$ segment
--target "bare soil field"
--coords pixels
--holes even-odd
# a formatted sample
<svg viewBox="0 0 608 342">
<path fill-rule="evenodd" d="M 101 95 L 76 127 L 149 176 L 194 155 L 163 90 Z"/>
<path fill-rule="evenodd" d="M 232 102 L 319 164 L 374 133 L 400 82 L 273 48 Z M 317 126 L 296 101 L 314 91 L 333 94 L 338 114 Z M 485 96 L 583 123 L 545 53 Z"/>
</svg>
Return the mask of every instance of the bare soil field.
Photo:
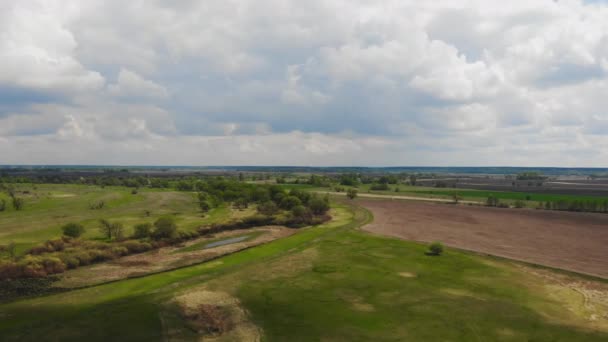
<svg viewBox="0 0 608 342">
<path fill-rule="evenodd" d="M 567 270 L 601 277 L 608 278 L 608 214 L 577 213 L 537 210 L 492 208 L 476 206 L 455 205 L 427 202 L 360 199 L 359 203 L 373 212 L 374 218 L 373 222 L 362 229 L 370 232 L 422 242 L 439 241 L 449 246 Z"/>
</svg>

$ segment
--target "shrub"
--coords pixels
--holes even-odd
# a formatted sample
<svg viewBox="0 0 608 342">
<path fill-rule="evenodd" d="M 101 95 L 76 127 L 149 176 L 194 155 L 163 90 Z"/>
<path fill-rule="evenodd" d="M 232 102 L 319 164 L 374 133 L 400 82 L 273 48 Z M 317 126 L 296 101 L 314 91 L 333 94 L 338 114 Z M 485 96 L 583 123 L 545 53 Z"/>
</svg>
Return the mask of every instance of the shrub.
<svg viewBox="0 0 608 342">
<path fill-rule="evenodd" d="M 375 184 L 370 187 L 370 190 L 375 191 L 385 191 L 389 190 L 389 187 L 387 183 L 382 183 L 380 184 Z"/>
<path fill-rule="evenodd" d="M 170 238 L 174 237 L 177 231 L 177 227 L 172 217 L 162 217 L 158 219 L 154 222 L 155 229 L 153 233 L 153 237 L 157 239 Z"/>
<path fill-rule="evenodd" d="M 129 254 L 129 250 L 125 247 L 121 246 L 113 246 L 110 250 L 113 255 L 116 256 L 122 256 L 127 255 Z"/>
<path fill-rule="evenodd" d="M 94 210 L 98 210 L 103 209 L 104 205 L 105 207 L 105 203 L 104 201 L 100 201 L 96 203 L 93 203 L 89 204 L 89 209 Z"/>
<path fill-rule="evenodd" d="M 70 255 L 67 255 L 62 257 L 62 260 L 68 269 L 72 269 L 76 268 L 80 266 L 80 261 L 79 259 L 75 257 Z"/>
<path fill-rule="evenodd" d="M 52 274 L 63 273 L 66 269 L 67 268 L 63 261 L 56 257 L 47 257 L 41 261 L 41 263 L 44 268 L 46 274 Z"/>
<path fill-rule="evenodd" d="M 12 204 L 15 210 L 18 211 L 22 210 L 24 205 L 24 200 L 20 198 L 16 197 L 13 197 L 12 200 Z"/>
<path fill-rule="evenodd" d="M 6 201 L 3 199 L 1 199 L 0 202 L 0 212 L 5 211 L 6 207 Z"/>
<path fill-rule="evenodd" d="M 257 210 L 260 213 L 264 215 L 270 216 L 276 214 L 279 210 L 278 206 L 274 202 L 270 201 L 268 201 L 258 205 Z"/>
<path fill-rule="evenodd" d="M 351 188 L 347 190 L 347 192 L 346 196 L 350 199 L 352 200 L 356 198 L 358 194 L 358 191 L 356 189 L 352 188 Z"/>
<path fill-rule="evenodd" d="M 150 243 L 137 241 L 125 241 L 120 245 L 127 249 L 129 253 L 140 253 L 152 249 L 152 245 Z"/>
<path fill-rule="evenodd" d="M 64 225 L 61 229 L 62 229 L 63 235 L 76 238 L 81 236 L 84 233 L 85 229 L 81 224 L 75 223 L 69 223 Z"/>
<path fill-rule="evenodd" d="M 525 202 L 521 200 L 518 200 L 514 202 L 514 206 L 517 208 L 524 208 L 525 206 Z"/>
<path fill-rule="evenodd" d="M 134 228 L 134 233 L 133 237 L 139 239 L 150 237 L 152 232 L 152 224 L 148 223 L 140 223 L 142 224 L 137 224 Z"/>
<path fill-rule="evenodd" d="M 438 256 L 442 254 L 444 249 L 442 244 L 438 242 L 433 242 L 429 247 L 429 251 L 426 253 L 429 255 Z"/>
</svg>

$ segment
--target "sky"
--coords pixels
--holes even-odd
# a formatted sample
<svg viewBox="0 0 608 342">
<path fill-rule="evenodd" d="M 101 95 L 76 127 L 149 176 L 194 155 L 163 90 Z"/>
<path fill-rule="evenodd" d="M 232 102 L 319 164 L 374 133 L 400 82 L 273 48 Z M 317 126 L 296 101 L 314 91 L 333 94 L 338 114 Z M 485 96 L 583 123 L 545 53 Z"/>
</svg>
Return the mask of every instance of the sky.
<svg viewBox="0 0 608 342">
<path fill-rule="evenodd" d="M 203 0 L 162 1 L 158 0 L 1 0 L 0 5 L 0 164 L 220 165 L 385 166 L 523 166 L 608 167 L 608 5 L 606 1 L 560 0 L 452 0 L 420 1 L 398 0 Z"/>
</svg>

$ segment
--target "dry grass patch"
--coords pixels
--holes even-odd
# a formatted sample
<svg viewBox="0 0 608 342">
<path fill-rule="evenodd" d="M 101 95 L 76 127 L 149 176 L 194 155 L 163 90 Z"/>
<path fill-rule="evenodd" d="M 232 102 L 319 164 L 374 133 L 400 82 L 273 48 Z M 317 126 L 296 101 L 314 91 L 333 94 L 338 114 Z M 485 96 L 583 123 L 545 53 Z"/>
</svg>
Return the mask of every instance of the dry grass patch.
<svg viewBox="0 0 608 342">
<path fill-rule="evenodd" d="M 413 273 L 409 272 L 401 272 L 397 273 L 402 277 L 407 278 L 413 278 L 417 277 L 417 275 Z"/>
<path fill-rule="evenodd" d="M 249 319 L 248 313 L 243 308 L 237 298 L 225 292 L 217 291 L 210 291 L 205 288 L 193 290 L 174 299 L 174 302 L 178 307 L 186 325 L 199 335 L 199 340 L 210 341 L 259 341 L 261 336 L 260 329 L 254 324 Z"/>
<path fill-rule="evenodd" d="M 608 283 L 574 276 L 549 270 L 535 268 L 523 265 L 517 266 L 531 277 L 527 281 L 527 285 L 531 288 L 542 293 L 553 301 L 560 303 L 562 307 L 567 309 L 560 312 L 556 312 L 542 308 L 538 308 L 538 311 L 549 319 L 562 323 L 573 325 L 588 329 L 608 331 Z"/>
</svg>

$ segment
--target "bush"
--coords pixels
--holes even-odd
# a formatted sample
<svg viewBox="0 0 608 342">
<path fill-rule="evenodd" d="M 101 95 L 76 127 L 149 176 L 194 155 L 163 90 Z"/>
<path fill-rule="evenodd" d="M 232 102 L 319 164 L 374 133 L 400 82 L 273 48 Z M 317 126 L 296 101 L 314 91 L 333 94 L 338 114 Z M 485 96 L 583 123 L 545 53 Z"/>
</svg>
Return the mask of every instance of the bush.
<svg viewBox="0 0 608 342">
<path fill-rule="evenodd" d="M 152 249 L 152 245 L 150 243 L 137 241 L 126 241 L 121 244 L 121 245 L 129 251 L 129 253 L 139 253 L 147 251 L 151 249 Z"/>
<path fill-rule="evenodd" d="M 44 259 L 41 262 L 44 268 L 46 274 L 52 274 L 63 273 L 66 269 L 67 268 L 65 264 L 64 264 L 62 260 L 56 257 L 48 257 Z"/>
<path fill-rule="evenodd" d="M 5 211 L 6 207 L 6 201 L 3 199 L 1 199 L 0 202 L 0 212 Z"/>
<path fill-rule="evenodd" d="M 81 236 L 84 233 L 85 229 L 81 224 L 75 223 L 69 223 L 64 225 L 61 229 L 62 229 L 63 235 L 76 238 Z"/>
<path fill-rule="evenodd" d="M 79 259 L 75 257 L 70 255 L 65 255 L 67 256 L 63 256 L 62 260 L 68 269 L 72 269 L 76 268 L 80 266 L 80 261 Z"/>
<path fill-rule="evenodd" d="M 148 223 L 140 223 L 142 224 L 137 224 L 134 228 L 134 233 L 133 237 L 137 239 L 141 239 L 146 238 L 151 236 L 152 230 L 152 224 Z"/>
<path fill-rule="evenodd" d="M 429 251 L 426 253 L 429 255 L 438 256 L 442 254 L 444 249 L 443 245 L 441 243 L 437 242 L 433 242 L 429 247 Z"/>
<path fill-rule="evenodd" d="M 153 233 L 153 237 L 157 239 L 170 238 L 174 237 L 177 231 L 177 226 L 174 221 L 173 217 L 162 217 L 158 219 L 154 222 L 155 229 Z"/>
<path fill-rule="evenodd" d="M 358 194 L 358 191 L 356 189 L 352 188 L 351 188 L 347 190 L 347 192 L 346 196 L 350 199 L 352 200 L 356 198 Z"/>
<path fill-rule="evenodd" d="M 127 255 L 129 254 L 129 250 L 125 247 L 121 246 L 113 246 L 110 250 L 113 255 L 116 256 L 122 256 Z"/>
<path fill-rule="evenodd" d="M 270 201 L 268 201 L 258 205 L 257 210 L 260 213 L 264 215 L 270 216 L 276 214 L 279 210 L 278 206 L 274 202 Z"/>
<path fill-rule="evenodd" d="M 524 208 L 526 206 L 524 201 L 520 200 L 518 200 L 514 202 L 514 206 L 517 208 Z"/>
<path fill-rule="evenodd" d="M 15 210 L 18 211 L 22 210 L 24 205 L 24 200 L 20 198 L 16 197 L 13 197 L 12 200 L 12 204 Z"/>
<path fill-rule="evenodd" d="M 370 187 L 370 190 L 375 191 L 385 191 L 389 190 L 389 187 L 387 183 L 383 183 L 381 184 L 375 184 Z"/>
</svg>

